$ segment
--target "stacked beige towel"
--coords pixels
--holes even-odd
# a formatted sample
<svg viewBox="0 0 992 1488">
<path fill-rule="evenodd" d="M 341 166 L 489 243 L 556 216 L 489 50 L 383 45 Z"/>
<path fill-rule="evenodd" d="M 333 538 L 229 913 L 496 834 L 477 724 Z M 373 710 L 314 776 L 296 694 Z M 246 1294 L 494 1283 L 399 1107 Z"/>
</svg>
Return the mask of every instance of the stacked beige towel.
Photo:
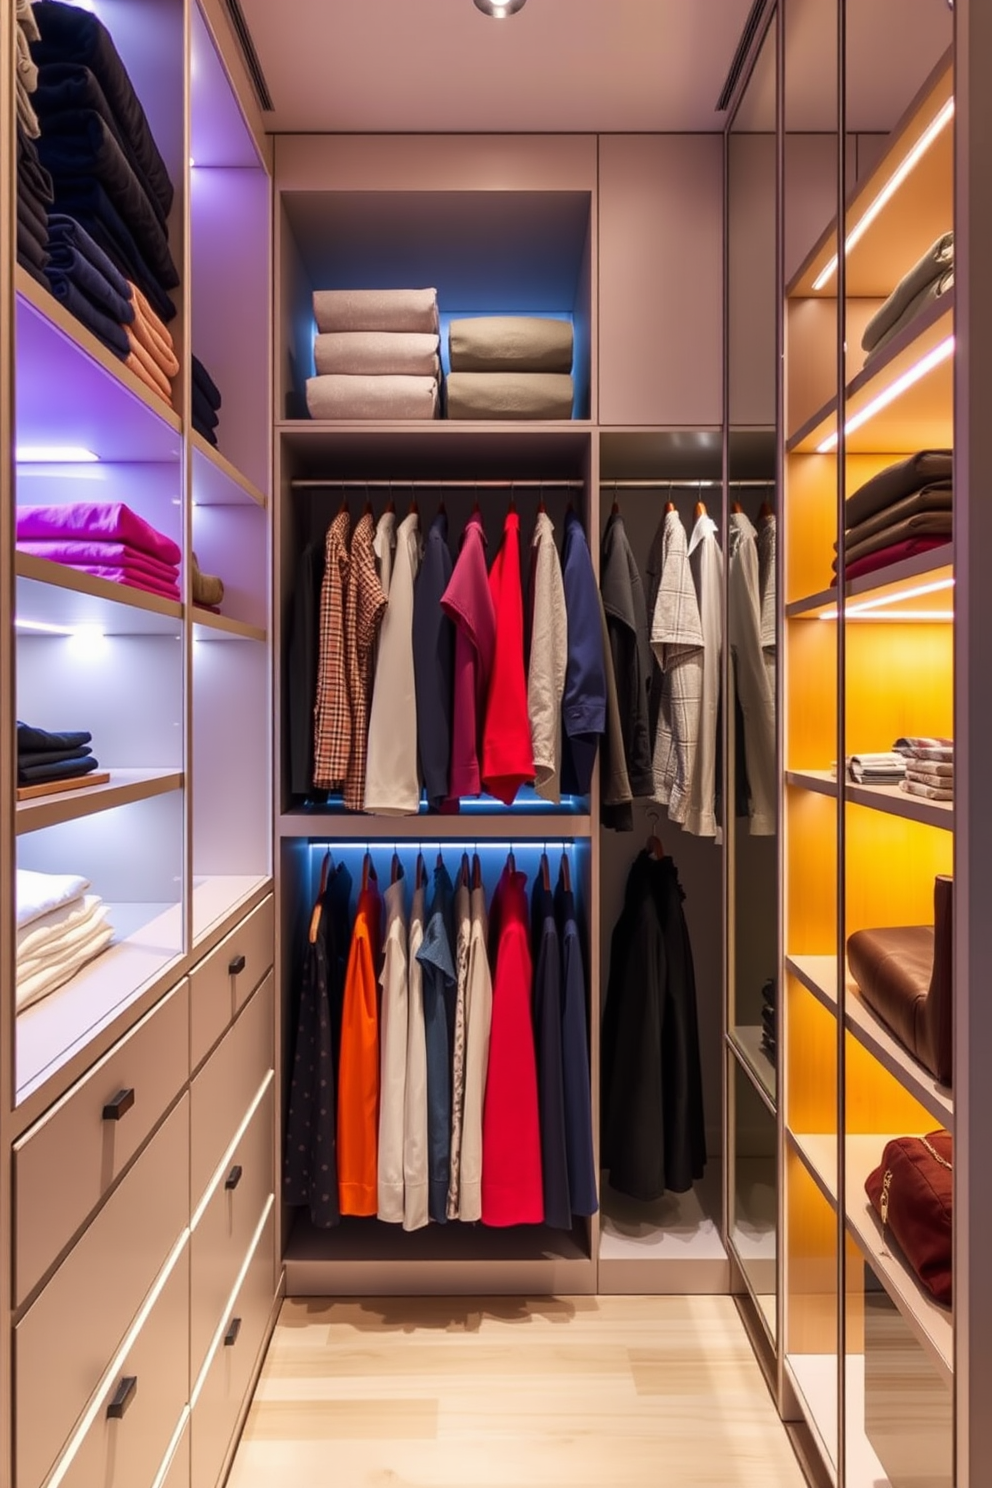
<svg viewBox="0 0 992 1488">
<path fill-rule="evenodd" d="M 539 317 L 495 316 L 452 320 L 449 331 L 450 373 L 447 383 L 447 412 L 450 419 L 569 419 L 572 415 L 574 392 L 571 370 L 573 357 L 572 325 L 569 321 Z"/>
<path fill-rule="evenodd" d="M 314 344 L 315 376 L 307 380 L 307 406 L 312 418 L 357 420 L 432 419 L 439 415 L 440 370 L 437 295 L 434 289 L 410 290 L 330 290 L 314 292 L 313 304 L 317 330 Z"/>
</svg>

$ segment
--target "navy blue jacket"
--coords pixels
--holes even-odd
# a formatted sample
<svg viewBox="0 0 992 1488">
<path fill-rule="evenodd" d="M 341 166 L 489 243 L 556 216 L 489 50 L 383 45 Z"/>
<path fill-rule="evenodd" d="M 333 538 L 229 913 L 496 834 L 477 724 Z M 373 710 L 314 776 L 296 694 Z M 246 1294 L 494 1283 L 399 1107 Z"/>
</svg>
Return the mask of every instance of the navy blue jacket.
<svg viewBox="0 0 992 1488">
<path fill-rule="evenodd" d="M 562 571 L 567 617 L 567 666 L 562 707 L 563 735 L 562 787 L 567 793 L 589 794 L 598 742 L 606 727 L 606 676 L 598 590 L 588 545 L 581 521 L 575 512 L 569 511 L 565 520 L 562 559 Z"/>
<path fill-rule="evenodd" d="M 560 870 L 554 901 L 561 956 L 563 1082 L 568 1180 L 572 1214 L 590 1216 L 598 1210 L 597 1181 L 593 1142 L 589 1052 L 587 1028 L 587 995 L 580 936 L 573 892 L 565 887 L 563 874 Z"/>
<path fill-rule="evenodd" d="M 444 864 L 435 868 L 433 894 L 422 945 L 417 954 L 423 973 L 423 1000 L 426 1040 L 428 1103 L 429 1215 L 438 1223 L 446 1223 L 451 1133 L 451 1045 L 449 1037 L 449 1011 L 456 992 L 456 977 L 452 952 L 453 886 Z"/>
<path fill-rule="evenodd" d="M 448 797 L 452 727 L 454 645 L 454 626 L 442 610 L 440 601 L 451 577 L 453 565 L 447 539 L 447 516 L 439 512 L 429 529 L 414 592 L 413 639 L 419 761 L 429 805 L 437 810 Z"/>
</svg>

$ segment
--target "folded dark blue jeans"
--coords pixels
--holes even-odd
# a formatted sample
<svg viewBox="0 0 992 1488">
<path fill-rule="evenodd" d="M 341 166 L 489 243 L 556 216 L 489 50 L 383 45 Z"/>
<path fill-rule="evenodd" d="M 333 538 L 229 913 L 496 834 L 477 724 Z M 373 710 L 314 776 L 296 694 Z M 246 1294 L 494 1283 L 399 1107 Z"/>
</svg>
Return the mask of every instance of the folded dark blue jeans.
<svg viewBox="0 0 992 1488">
<path fill-rule="evenodd" d="M 153 137 L 147 118 L 109 31 L 95 15 L 74 5 L 61 4 L 56 0 L 39 0 L 32 7 L 42 40 L 31 44 L 32 58 L 40 66 L 52 63 L 75 63 L 88 67 L 95 76 L 124 137 L 129 141 L 144 174 L 166 214 L 171 210 L 173 189 L 167 169 Z"/>
<path fill-rule="evenodd" d="M 57 194 L 65 180 L 89 176 L 99 181 L 129 227 L 148 265 L 168 287 L 179 283 L 179 277 L 170 252 L 167 234 L 139 180 L 106 123 L 94 110 L 68 110 L 45 118 L 38 145 L 41 160 L 54 179 Z"/>
<path fill-rule="evenodd" d="M 149 268 L 128 228 L 98 182 L 91 179 L 68 181 L 60 185 L 54 207 L 56 213 L 71 217 L 83 227 L 123 274 L 143 291 L 154 309 L 165 322 L 173 319 L 178 311 L 165 290 L 175 285 L 165 285 Z"/>
<path fill-rule="evenodd" d="M 16 727 L 16 737 L 18 754 L 39 750 L 81 750 L 83 746 L 92 744 L 92 732 L 84 730 L 60 731 L 50 731 L 17 720 Z"/>
<path fill-rule="evenodd" d="M 123 360 L 129 355 L 130 345 L 127 335 L 121 324 L 115 321 L 93 302 L 66 276 L 47 268 L 46 273 L 51 294 L 79 321 L 96 335 L 99 340 Z"/>
<path fill-rule="evenodd" d="M 211 408 L 199 386 L 194 381 L 191 388 L 192 410 L 192 417 L 195 423 L 202 428 L 215 429 L 219 422 L 219 414 Z"/>
<path fill-rule="evenodd" d="M 215 411 L 219 410 L 222 405 L 222 397 L 220 392 L 206 368 L 196 355 L 191 355 L 192 382 L 194 387 L 199 387 L 208 406 Z"/>
<path fill-rule="evenodd" d="M 193 429 L 202 436 L 208 443 L 214 447 L 218 447 L 218 440 L 215 431 L 211 428 L 200 423 L 194 414 L 192 418 Z"/>
<path fill-rule="evenodd" d="M 19 189 L 30 195 L 40 205 L 49 206 L 54 198 L 53 182 L 50 175 L 41 163 L 37 147 L 34 141 L 24 133 L 22 126 L 18 122 L 17 129 L 17 147 L 16 154 L 18 183 Z"/>
<path fill-rule="evenodd" d="M 89 774 L 99 768 L 99 762 L 93 756 L 86 756 L 75 761 L 69 760 L 59 764 L 18 767 L 18 783 L 27 784 L 76 778 Z"/>
<path fill-rule="evenodd" d="M 70 247 L 75 250 L 105 277 L 121 298 L 128 302 L 132 297 L 127 277 L 120 272 L 108 256 L 77 221 L 69 215 L 52 212 L 48 218 L 49 247 L 54 254 L 57 247 Z M 53 262 L 59 262 L 58 258 L 53 258 Z"/>
<path fill-rule="evenodd" d="M 48 246 L 49 257 L 48 278 L 53 285 L 62 280 L 67 280 L 86 296 L 99 309 L 118 325 L 128 325 L 133 323 L 135 311 L 127 284 L 112 265 L 113 281 L 70 244 L 53 240 L 50 235 Z M 122 295 L 118 290 L 114 281 L 123 283 L 126 293 Z M 61 296 L 53 289 L 57 298 Z"/>
</svg>

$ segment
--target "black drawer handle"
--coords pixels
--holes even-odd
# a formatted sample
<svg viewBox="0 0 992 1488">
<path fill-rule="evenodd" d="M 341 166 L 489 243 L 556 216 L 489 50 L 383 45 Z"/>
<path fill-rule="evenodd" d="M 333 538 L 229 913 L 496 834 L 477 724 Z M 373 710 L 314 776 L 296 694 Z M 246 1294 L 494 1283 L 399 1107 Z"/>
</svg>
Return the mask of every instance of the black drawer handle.
<svg viewBox="0 0 992 1488">
<path fill-rule="evenodd" d="M 244 954 L 238 954 L 229 962 L 229 975 L 236 976 L 245 970 L 246 962 L 246 958 Z"/>
<path fill-rule="evenodd" d="M 235 1190 L 240 1183 L 243 1173 L 243 1169 L 241 1165 L 234 1165 L 232 1168 L 225 1181 L 225 1189 L 229 1191 Z"/>
<path fill-rule="evenodd" d="M 111 1419 L 122 1419 L 136 1396 L 138 1380 L 136 1376 L 124 1376 L 120 1381 L 113 1398 L 107 1408 L 107 1417 Z"/>
<path fill-rule="evenodd" d="M 234 1317 L 231 1321 L 224 1337 L 224 1347 L 230 1347 L 236 1343 L 241 1327 L 241 1317 Z"/>
<path fill-rule="evenodd" d="M 126 1088 L 120 1090 L 111 1101 L 104 1105 L 102 1114 L 105 1121 L 118 1121 L 133 1107 L 135 1100 L 135 1093 L 134 1088 Z"/>
</svg>

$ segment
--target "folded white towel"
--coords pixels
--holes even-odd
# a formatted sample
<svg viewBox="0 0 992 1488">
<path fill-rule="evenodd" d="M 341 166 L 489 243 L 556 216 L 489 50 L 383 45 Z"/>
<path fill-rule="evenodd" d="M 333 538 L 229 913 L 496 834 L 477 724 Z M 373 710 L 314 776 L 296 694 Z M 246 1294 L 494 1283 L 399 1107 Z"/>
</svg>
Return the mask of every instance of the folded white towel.
<svg viewBox="0 0 992 1488">
<path fill-rule="evenodd" d="M 16 873 L 16 904 L 17 928 L 20 929 L 47 914 L 82 898 L 85 891 L 89 886 L 89 880 L 77 875 L 58 875 L 18 869 Z"/>
<path fill-rule="evenodd" d="M 96 913 L 103 905 L 103 901 L 97 895 L 84 895 L 63 906 L 39 917 L 17 932 L 17 954 L 19 962 L 43 954 L 48 947 L 56 944 L 66 935 L 81 925 L 89 924 Z"/>
<path fill-rule="evenodd" d="M 32 975 L 17 983 L 15 1001 L 16 1011 L 21 1011 L 45 997 L 76 975 L 84 966 L 108 946 L 112 938 L 113 930 L 109 924 L 104 923 L 97 926 L 92 934 L 81 944 L 66 952 L 63 957 L 47 965 Z"/>
<path fill-rule="evenodd" d="M 84 901 L 85 910 L 82 914 L 75 916 L 60 929 L 51 931 L 48 939 L 34 940 L 28 951 L 19 946 L 17 962 L 17 980 L 19 984 L 45 967 L 56 963 L 87 942 L 107 922 L 108 908 L 98 896 L 87 896 Z M 42 922 L 36 922 L 28 931 L 29 940 Z"/>
<path fill-rule="evenodd" d="M 316 335 L 314 343 L 315 369 L 318 375 L 383 375 L 396 374 L 440 378 L 439 337 L 434 333 L 412 332 L 369 331 L 365 332 L 336 332 Z"/>
</svg>

